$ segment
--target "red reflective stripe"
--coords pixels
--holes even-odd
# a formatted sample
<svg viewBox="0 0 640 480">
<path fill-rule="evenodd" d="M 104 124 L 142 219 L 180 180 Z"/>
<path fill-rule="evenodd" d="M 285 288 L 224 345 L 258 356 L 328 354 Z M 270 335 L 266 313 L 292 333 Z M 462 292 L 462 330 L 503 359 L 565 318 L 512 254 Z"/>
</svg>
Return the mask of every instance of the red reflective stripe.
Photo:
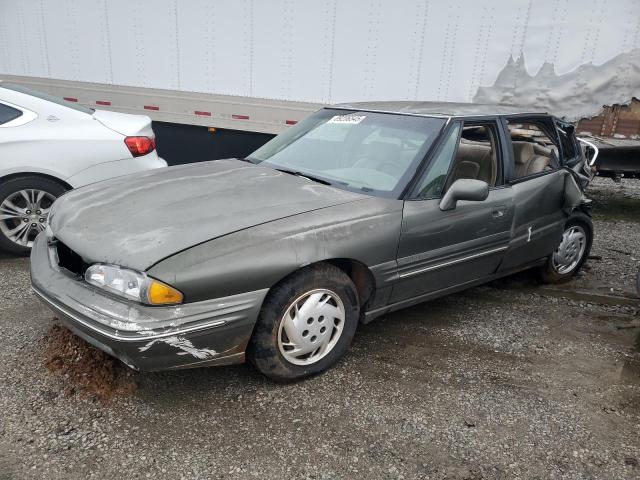
<svg viewBox="0 0 640 480">
<path fill-rule="evenodd" d="M 211 116 L 211 112 L 203 111 L 194 111 L 195 116 L 196 115 L 205 116 Z"/>
<path fill-rule="evenodd" d="M 294 120 L 286 120 L 285 124 L 286 123 L 288 125 L 294 125 L 298 122 Z"/>
<path fill-rule="evenodd" d="M 62 98 L 66 101 L 73 102 L 77 102 L 78 100 L 77 98 L 69 97 L 64 97 Z"/>
<path fill-rule="evenodd" d="M 250 117 L 247 115 L 237 115 L 235 114 L 231 116 L 233 119 L 244 120 L 248 120 Z"/>
<path fill-rule="evenodd" d="M 156 106 L 145 105 L 143 108 L 147 110 L 149 110 L 158 111 L 160 107 Z"/>
<path fill-rule="evenodd" d="M 112 102 L 108 101 L 97 100 L 95 103 L 96 103 L 96 105 L 110 106 Z"/>
</svg>

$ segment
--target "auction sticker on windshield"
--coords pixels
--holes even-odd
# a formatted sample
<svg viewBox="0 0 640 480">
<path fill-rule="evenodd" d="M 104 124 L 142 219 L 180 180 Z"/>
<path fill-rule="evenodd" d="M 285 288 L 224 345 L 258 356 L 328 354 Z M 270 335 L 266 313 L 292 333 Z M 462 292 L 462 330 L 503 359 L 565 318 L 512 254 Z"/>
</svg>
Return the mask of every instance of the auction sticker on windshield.
<svg viewBox="0 0 640 480">
<path fill-rule="evenodd" d="M 331 118 L 327 123 L 332 124 L 358 124 L 367 117 L 363 115 L 348 114 L 344 115 L 337 115 Z"/>
</svg>

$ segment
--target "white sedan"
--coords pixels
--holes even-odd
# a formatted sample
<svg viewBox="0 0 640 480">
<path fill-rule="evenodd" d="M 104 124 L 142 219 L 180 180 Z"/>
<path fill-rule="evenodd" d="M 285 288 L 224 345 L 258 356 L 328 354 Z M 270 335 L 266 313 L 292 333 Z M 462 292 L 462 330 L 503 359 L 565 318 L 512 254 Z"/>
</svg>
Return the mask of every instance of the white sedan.
<svg viewBox="0 0 640 480">
<path fill-rule="evenodd" d="M 28 254 L 37 234 L 45 228 L 48 211 L 55 199 L 67 190 L 114 177 L 167 166 L 166 162 L 158 156 L 155 150 L 155 140 L 150 117 L 95 110 L 19 86 L 0 82 L 0 249 L 17 254 Z"/>
</svg>

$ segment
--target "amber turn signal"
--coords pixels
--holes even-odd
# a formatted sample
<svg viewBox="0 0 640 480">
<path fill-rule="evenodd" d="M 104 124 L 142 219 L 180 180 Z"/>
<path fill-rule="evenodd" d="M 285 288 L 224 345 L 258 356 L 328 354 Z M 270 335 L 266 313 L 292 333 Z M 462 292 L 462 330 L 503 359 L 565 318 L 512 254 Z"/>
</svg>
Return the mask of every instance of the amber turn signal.
<svg viewBox="0 0 640 480">
<path fill-rule="evenodd" d="M 152 305 L 159 305 L 180 304 L 183 300 L 183 294 L 176 289 L 170 286 L 155 280 L 149 279 L 150 283 L 147 290 L 147 295 L 148 303 Z"/>
</svg>

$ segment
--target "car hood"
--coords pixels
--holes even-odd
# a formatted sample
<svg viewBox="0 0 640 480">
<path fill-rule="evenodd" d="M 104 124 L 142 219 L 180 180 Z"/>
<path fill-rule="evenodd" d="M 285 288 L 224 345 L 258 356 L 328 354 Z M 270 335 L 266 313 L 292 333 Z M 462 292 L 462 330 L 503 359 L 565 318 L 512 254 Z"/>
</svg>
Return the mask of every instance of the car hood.
<svg viewBox="0 0 640 480">
<path fill-rule="evenodd" d="M 319 184 L 307 179 L 237 160 L 218 160 L 208 162 L 161 169 L 99 182 L 70 192 L 59 198 L 52 209 L 49 221 L 53 235 L 81 256 L 88 263 L 100 262 L 116 264 L 140 270 L 146 270 L 159 261 L 194 245 L 254 226 L 286 217 L 362 199 L 362 195 Z"/>
</svg>

